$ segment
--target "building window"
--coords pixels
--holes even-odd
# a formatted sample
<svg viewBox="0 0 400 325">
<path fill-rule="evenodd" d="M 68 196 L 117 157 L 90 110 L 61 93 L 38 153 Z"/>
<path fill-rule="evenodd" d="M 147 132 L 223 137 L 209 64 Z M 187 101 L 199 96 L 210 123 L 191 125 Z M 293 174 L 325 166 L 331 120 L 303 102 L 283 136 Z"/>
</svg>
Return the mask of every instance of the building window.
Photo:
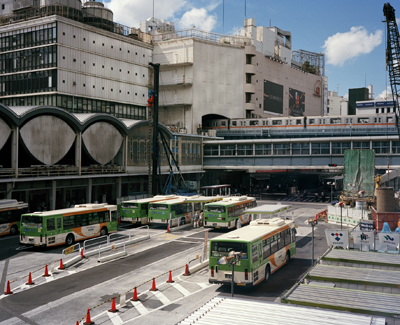
<svg viewBox="0 0 400 325">
<path fill-rule="evenodd" d="M 237 154 L 240 155 L 245 155 L 252 156 L 253 154 L 253 144 L 246 144 L 242 145 L 237 145 Z"/>
<path fill-rule="evenodd" d="M 93 66 L 95 66 L 95 63 L 93 63 Z"/>
<path fill-rule="evenodd" d="M 86 87 L 85 83 L 84 85 L 83 83 L 83 87 Z"/>
<path fill-rule="evenodd" d="M 345 142 L 337 143 L 333 142 L 332 145 L 332 154 L 338 154 L 343 155 L 345 150 L 351 149 L 351 143 L 349 142 Z"/>
<path fill-rule="evenodd" d="M 93 88 L 95 88 L 95 85 L 93 85 Z"/>
<path fill-rule="evenodd" d="M 278 144 L 274 144 L 273 149 L 274 155 L 290 155 L 290 144 L 288 143 L 280 143 Z"/>
<path fill-rule="evenodd" d="M 120 51 L 122 51 L 122 48 L 120 48 Z"/>
<path fill-rule="evenodd" d="M 375 150 L 375 154 L 382 154 L 389 153 L 390 151 L 390 141 L 380 141 L 378 142 L 372 142 L 372 149 Z"/>
<path fill-rule="evenodd" d="M 102 65 L 103 70 L 104 69 L 104 65 Z"/>
<path fill-rule="evenodd" d="M 102 46 L 104 46 L 104 43 L 102 43 Z"/>
<path fill-rule="evenodd" d="M 64 61 L 65 60 L 65 56 L 63 56 Z"/>
<path fill-rule="evenodd" d="M 113 49 L 113 45 L 111 45 L 111 49 Z"/>
<path fill-rule="evenodd" d="M 63 80 L 63 83 L 65 83 L 65 80 Z"/>
<path fill-rule="evenodd" d="M 292 146 L 292 155 L 309 155 L 310 153 L 310 147 L 309 143 L 293 143 Z"/>
<path fill-rule="evenodd" d="M 119 72 L 122 72 L 121 68 L 120 70 L 119 68 Z"/>
<path fill-rule="evenodd" d="M 128 53 L 130 53 L 130 50 L 128 50 Z"/>
<path fill-rule="evenodd" d="M 261 156 L 267 155 L 271 155 L 271 144 L 256 144 L 255 147 L 255 155 L 263 155 Z"/>
<path fill-rule="evenodd" d="M 353 142 L 353 149 L 370 149 L 370 143 L 369 141 L 367 142 Z"/>
<path fill-rule="evenodd" d="M 218 150 L 218 145 L 205 145 L 204 151 L 204 155 L 207 156 L 217 156 L 219 155 Z"/>
<path fill-rule="evenodd" d="M 137 76 L 137 73 L 135 73 L 135 76 Z"/>
<path fill-rule="evenodd" d="M 95 44 L 95 41 L 93 39 L 93 44 Z"/>
<path fill-rule="evenodd" d="M 113 67 L 111 67 L 111 70 L 113 70 Z"/>
<path fill-rule="evenodd" d="M 222 143 L 220 147 L 221 155 L 221 156 L 234 155 L 235 155 L 235 145 L 222 145 Z"/>
<path fill-rule="evenodd" d="M 65 36 L 65 32 L 63 32 L 63 36 Z"/>
<path fill-rule="evenodd" d="M 113 92 L 113 89 L 111 87 L 111 92 Z"/>
<path fill-rule="evenodd" d="M 127 71 L 128 74 L 130 74 L 130 71 Z"/>
<path fill-rule="evenodd" d="M 312 154 L 319 155 L 329 154 L 330 152 L 330 143 L 312 143 Z"/>
<path fill-rule="evenodd" d="M 102 87 L 102 90 L 104 90 L 104 87 Z"/>
<path fill-rule="evenodd" d="M 83 38 L 83 41 L 86 41 L 86 38 Z"/>
<path fill-rule="evenodd" d="M 2 4 L 2 10 L 6 9 L 5 8 L 5 4 Z"/>
<path fill-rule="evenodd" d="M 393 141 L 392 144 L 392 153 L 395 153 L 400 154 L 400 141 Z"/>
</svg>

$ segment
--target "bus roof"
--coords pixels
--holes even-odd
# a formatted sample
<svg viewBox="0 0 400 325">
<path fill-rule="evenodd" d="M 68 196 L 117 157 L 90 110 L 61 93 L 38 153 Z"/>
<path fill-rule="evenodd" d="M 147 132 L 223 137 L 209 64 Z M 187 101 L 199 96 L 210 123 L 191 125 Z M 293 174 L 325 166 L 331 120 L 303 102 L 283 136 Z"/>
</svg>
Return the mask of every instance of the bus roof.
<svg viewBox="0 0 400 325">
<path fill-rule="evenodd" d="M 291 208 L 291 205 L 278 205 L 280 204 L 275 205 L 271 205 L 265 204 L 267 205 L 258 206 L 244 211 L 245 214 L 274 214 L 287 210 Z"/>
<path fill-rule="evenodd" d="M 0 202 L 0 210 L 8 209 L 13 208 L 21 208 L 28 207 L 28 203 L 25 203 L 21 201 L 18 201 L 14 199 L 1 199 Z"/>
<path fill-rule="evenodd" d="M 256 200 L 254 197 L 240 196 L 241 197 L 235 196 L 231 196 L 233 197 L 225 197 L 221 200 L 217 202 L 208 203 L 207 205 L 218 205 L 218 206 L 222 205 L 224 206 L 233 204 L 237 204 L 241 202 L 251 200 L 251 201 L 255 201 Z"/>
<path fill-rule="evenodd" d="M 211 241 L 228 241 L 253 242 L 253 241 L 276 231 L 281 228 L 294 223 L 292 220 L 285 220 L 281 218 L 273 218 L 271 219 L 257 219 L 251 222 L 249 226 L 246 226 L 241 228 L 221 235 L 217 237 L 211 239 Z"/>
<path fill-rule="evenodd" d="M 177 198 L 177 196 L 175 195 L 158 195 L 151 198 L 146 198 L 136 199 L 124 201 L 120 202 L 123 203 L 147 203 L 157 201 L 169 200 L 170 199 Z"/>
<path fill-rule="evenodd" d="M 186 202 L 186 199 L 182 197 L 177 197 L 179 198 L 176 198 L 168 200 L 162 200 L 155 202 L 152 203 L 163 204 L 176 204 L 184 202 Z"/>
<path fill-rule="evenodd" d="M 199 202 L 204 203 L 218 201 L 222 200 L 227 197 L 223 196 L 197 196 L 195 197 L 190 197 L 185 200 L 188 202 L 195 203 Z"/>
<path fill-rule="evenodd" d="M 98 204 L 83 204 L 75 205 L 74 207 L 70 208 L 61 209 L 48 211 L 40 211 L 29 213 L 26 214 L 33 215 L 49 216 L 56 215 L 72 213 L 75 213 L 80 211 L 85 212 L 83 211 L 98 210 L 103 210 L 104 208 L 109 209 L 113 208 L 113 206 L 116 210 L 117 206 L 116 205 L 112 205 L 105 203 L 102 203 Z"/>
</svg>

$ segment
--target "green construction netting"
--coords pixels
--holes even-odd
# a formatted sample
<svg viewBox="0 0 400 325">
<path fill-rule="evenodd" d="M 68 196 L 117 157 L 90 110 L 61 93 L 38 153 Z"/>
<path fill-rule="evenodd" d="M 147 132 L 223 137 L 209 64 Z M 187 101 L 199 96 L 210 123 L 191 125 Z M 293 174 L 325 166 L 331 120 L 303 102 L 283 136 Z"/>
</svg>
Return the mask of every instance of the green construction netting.
<svg viewBox="0 0 400 325">
<path fill-rule="evenodd" d="M 375 161 L 375 150 L 345 150 L 344 155 L 344 176 L 343 181 L 344 195 L 356 197 L 358 192 L 364 190 L 364 197 L 373 197 L 374 193 L 374 183 Z"/>
</svg>

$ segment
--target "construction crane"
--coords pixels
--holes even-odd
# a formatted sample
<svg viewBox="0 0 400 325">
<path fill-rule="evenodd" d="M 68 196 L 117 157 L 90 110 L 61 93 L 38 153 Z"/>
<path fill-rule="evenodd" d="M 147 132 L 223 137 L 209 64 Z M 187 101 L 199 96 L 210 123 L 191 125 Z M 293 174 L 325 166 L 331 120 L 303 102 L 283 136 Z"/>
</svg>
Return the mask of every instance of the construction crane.
<svg viewBox="0 0 400 325">
<path fill-rule="evenodd" d="M 389 3 L 385 3 L 383 7 L 383 12 L 386 19 L 385 21 L 387 26 L 387 36 L 386 59 L 386 63 L 389 74 L 389 78 L 391 87 L 395 110 L 396 116 L 396 123 L 397 129 L 400 135 L 399 128 L 399 113 L 398 89 L 400 86 L 400 57 L 399 34 L 398 27 L 396 21 L 395 14 L 395 10 Z"/>
</svg>

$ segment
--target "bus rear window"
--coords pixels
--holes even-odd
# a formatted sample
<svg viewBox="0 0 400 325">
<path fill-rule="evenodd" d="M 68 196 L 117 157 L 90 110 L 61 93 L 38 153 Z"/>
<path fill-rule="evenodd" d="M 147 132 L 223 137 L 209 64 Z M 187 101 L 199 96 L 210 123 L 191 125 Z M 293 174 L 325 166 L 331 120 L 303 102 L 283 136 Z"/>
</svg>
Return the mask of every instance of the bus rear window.
<svg viewBox="0 0 400 325">
<path fill-rule="evenodd" d="M 214 257 L 218 257 L 227 256 L 230 251 L 241 252 L 245 254 L 242 254 L 242 258 L 247 258 L 247 244 L 245 243 L 229 242 L 212 242 L 211 246 L 212 256 Z"/>
<path fill-rule="evenodd" d="M 42 217 L 38 216 L 34 216 L 24 215 L 21 218 L 21 226 L 26 227 L 34 227 L 38 228 L 41 223 L 42 225 Z"/>
<path fill-rule="evenodd" d="M 149 209 L 152 210 L 168 210 L 168 206 L 167 204 L 163 204 L 153 203 L 152 205 L 151 203 Z"/>
<path fill-rule="evenodd" d="M 226 209 L 225 211 L 225 206 L 211 205 L 210 206 L 206 206 L 205 208 L 207 212 L 214 212 L 221 213 L 225 213 Z"/>
<path fill-rule="evenodd" d="M 123 202 L 122 204 L 121 202 L 121 207 L 124 208 L 129 208 L 136 209 L 138 208 L 138 204 L 136 203 L 131 203 Z"/>
</svg>

